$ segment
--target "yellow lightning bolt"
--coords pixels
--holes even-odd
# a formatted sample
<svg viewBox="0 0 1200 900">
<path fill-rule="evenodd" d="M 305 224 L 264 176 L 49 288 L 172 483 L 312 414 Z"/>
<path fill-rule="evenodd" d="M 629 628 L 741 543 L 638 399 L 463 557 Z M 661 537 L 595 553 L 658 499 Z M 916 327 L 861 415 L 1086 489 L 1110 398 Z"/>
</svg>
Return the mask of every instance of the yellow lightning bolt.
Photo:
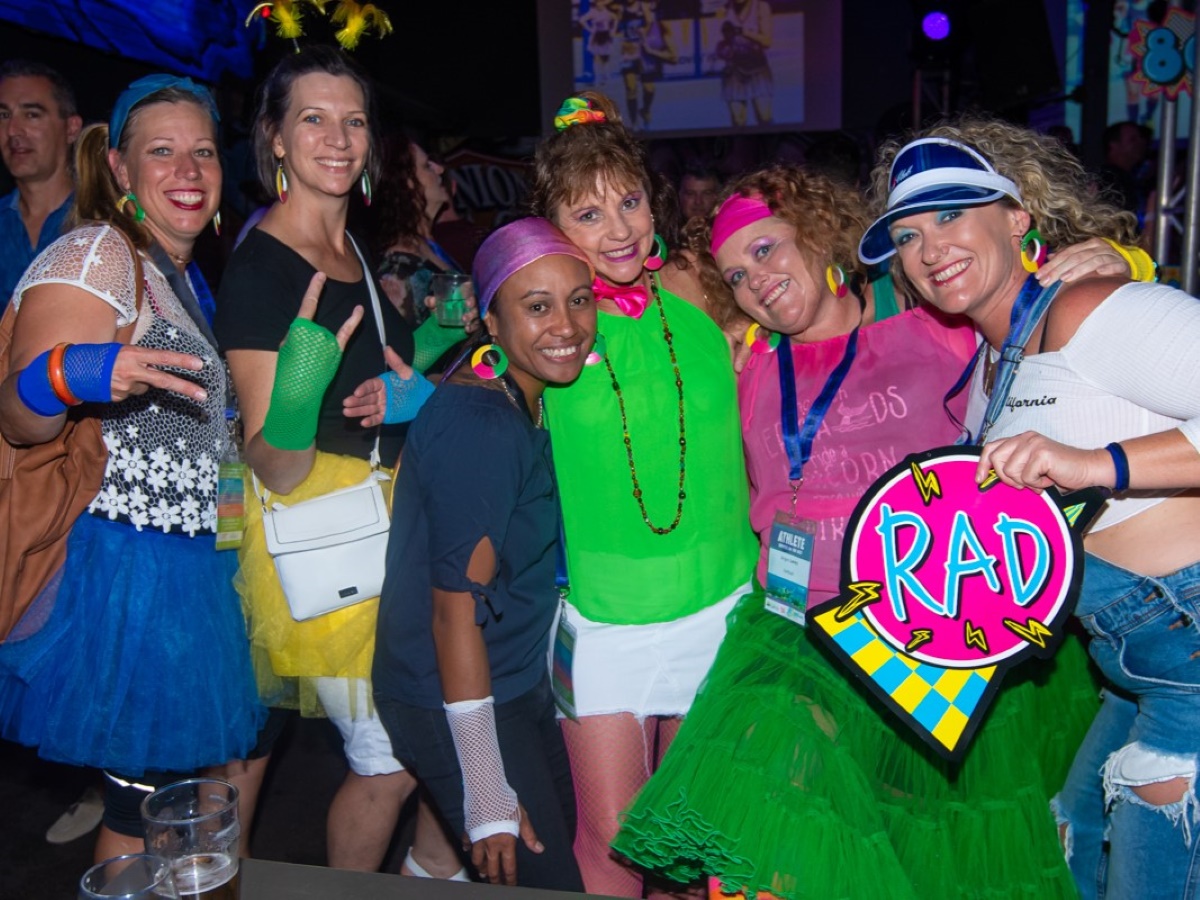
<svg viewBox="0 0 1200 900">
<path fill-rule="evenodd" d="M 848 587 L 852 593 L 850 597 L 835 613 L 835 620 L 844 621 L 869 604 L 877 602 L 881 599 L 880 595 L 881 583 L 870 581 L 851 583 Z"/>
<path fill-rule="evenodd" d="M 1044 649 L 1046 645 L 1046 639 L 1054 634 L 1041 622 L 1032 618 L 1027 619 L 1026 623 L 1022 625 L 1013 619 L 1002 619 L 1004 625 L 1024 640 Z"/>
<path fill-rule="evenodd" d="M 923 471 L 917 463 L 913 461 L 910 465 L 912 474 L 915 480 L 925 506 L 929 505 L 934 497 L 941 498 L 942 490 L 937 473 L 932 471 L 928 472 Z"/>
<path fill-rule="evenodd" d="M 985 478 L 979 485 L 979 489 L 981 492 L 989 489 L 1000 483 L 1000 479 L 995 470 L 989 470 L 989 471 Z"/>
<path fill-rule="evenodd" d="M 989 652 L 986 636 L 983 630 L 972 625 L 969 620 L 965 620 L 964 625 L 964 638 L 966 646 L 971 647 L 975 647 L 985 654 Z"/>
<path fill-rule="evenodd" d="M 910 653 L 933 639 L 933 633 L 931 629 L 920 628 L 922 629 L 914 629 L 910 635 L 910 639 L 905 646 L 905 650 Z"/>
</svg>

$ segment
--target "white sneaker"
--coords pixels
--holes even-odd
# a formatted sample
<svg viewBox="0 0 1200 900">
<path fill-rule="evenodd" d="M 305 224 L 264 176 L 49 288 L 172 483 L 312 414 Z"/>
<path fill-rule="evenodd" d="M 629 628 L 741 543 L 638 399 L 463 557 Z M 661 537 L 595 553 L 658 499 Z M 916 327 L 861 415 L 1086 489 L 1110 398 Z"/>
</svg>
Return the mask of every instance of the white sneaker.
<svg viewBox="0 0 1200 900">
<path fill-rule="evenodd" d="M 406 876 L 431 879 L 436 877 L 417 863 L 413 856 L 411 848 L 409 848 L 399 874 Z M 466 882 L 471 880 L 466 868 L 461 868 L 456 873 L 443 880 Z"/>
<path fill-rule="evenodd" d="M 94 831 L 103 818 L 103 799 L 100 790 L 94 786 L 87 788 L 77 801 L 71 804 L 63 814 L 50 826 L 45 836 L 47 842 L 54 844 L 66 844 Z"/>
</svg>

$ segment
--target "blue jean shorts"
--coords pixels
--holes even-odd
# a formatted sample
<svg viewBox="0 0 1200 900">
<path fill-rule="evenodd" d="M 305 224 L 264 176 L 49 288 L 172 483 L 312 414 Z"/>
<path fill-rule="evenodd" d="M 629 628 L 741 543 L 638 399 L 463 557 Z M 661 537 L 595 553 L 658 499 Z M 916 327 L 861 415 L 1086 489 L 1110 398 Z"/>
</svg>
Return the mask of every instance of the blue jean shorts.
<svg viewBox="0 0 1200 900">
<path fill-rule="evenodd" d="M 1140 576 L 1089 554 L 1085 568 L 1083 592 L 1075 613 L 1091 636 L 1090 653 L 1110 684 L 1138 700 L 1139 713 L 1129 738 L 1163 753 L 1194 754 L 1200 749 L 1200 562 L 1162 577 Z"/>
</svg>

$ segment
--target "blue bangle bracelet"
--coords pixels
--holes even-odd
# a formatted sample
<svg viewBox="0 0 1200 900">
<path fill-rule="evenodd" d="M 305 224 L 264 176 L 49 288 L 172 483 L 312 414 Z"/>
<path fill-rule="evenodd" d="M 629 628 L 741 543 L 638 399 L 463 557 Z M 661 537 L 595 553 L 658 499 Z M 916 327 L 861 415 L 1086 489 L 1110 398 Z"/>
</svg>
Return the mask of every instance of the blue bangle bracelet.
<svg viewBox="0 0 1200 900">
<path fill-rule="evenodd" d="M 49 374 L 49 359 L 51 351 L 47 350 L 31 361 L 18 375 L 16 386 L 18 395 L 24 405 L 38 415 L 47 418 L 58 416 L 68 408 L 56 395 L 51 384 Z"/>
<path fill-rule="evenodd" d="M 1126 453 L 1119 443 L 1113 442 L 1105 446 L 1112 459 L 1116 473 L 1114 487 L 1114 491 L 1123 491 L 1129 488 L 1129 465 Z"/>
</svg>

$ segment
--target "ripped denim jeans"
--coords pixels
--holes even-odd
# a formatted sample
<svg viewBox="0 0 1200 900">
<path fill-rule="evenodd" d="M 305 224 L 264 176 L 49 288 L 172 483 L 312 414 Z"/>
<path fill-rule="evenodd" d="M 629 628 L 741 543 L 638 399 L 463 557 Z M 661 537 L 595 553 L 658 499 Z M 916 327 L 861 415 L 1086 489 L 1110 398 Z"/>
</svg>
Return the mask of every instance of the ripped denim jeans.
<svg viewBox="0 0 1200 900">
<path fill-rule="evenodd" d="M 1076 614 L 1092 637 L 1088 650 L 1107 680 L 1103 706 L 1078 752 L 1062 791 L 1053 804 L 1059 824 L 1066 827 L 1065 842 L 1069 863 L 1083 898 L 1185 898 L 1200 898 L 1200 816 L 1196 794 L 1197 765 L 1200 758 L 1200 563 L 1159 578 L 1138 575 L 1088 554 L 1082 592 Z M 1181 800 L 1163 805 L 1150 804 L 1133 789 L 1181 778 L 1188 781 Z"/>
</svg>

